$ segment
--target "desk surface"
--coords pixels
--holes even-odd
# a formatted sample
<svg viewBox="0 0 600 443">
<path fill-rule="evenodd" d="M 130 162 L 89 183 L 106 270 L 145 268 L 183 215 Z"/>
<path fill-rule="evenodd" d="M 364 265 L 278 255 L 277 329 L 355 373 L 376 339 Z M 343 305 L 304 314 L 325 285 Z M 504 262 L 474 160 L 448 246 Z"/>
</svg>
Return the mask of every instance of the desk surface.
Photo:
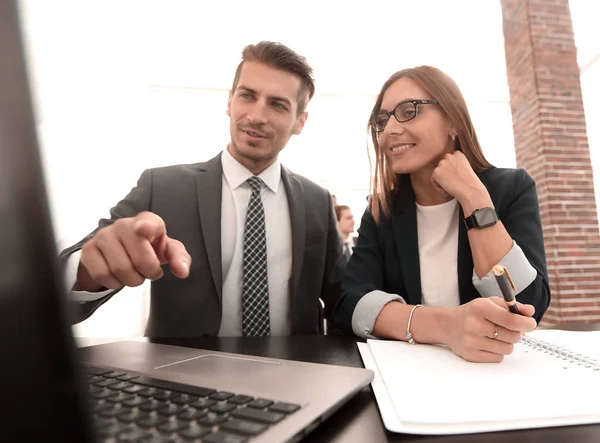
<svg viewBox="0 0 600 443">
<path fill-rule="evenodd" d="M 388 433 L 383 426 L 372 390 L 367 386 L 322 425 L 307 437 L 306 442 L 321 442 L 326 441 L 340 443 L 365 441 L 374 443 L 391 441 L 396 442 L 423 442 L 464 443 L 484 441 L 492 443 L 503 442 L 517 443 L 524 442 L 542 442 L 546 443 L 570 441 L 581 443 L 600 441 L 600 425 L 593 425 L 540 429 L 500 432 L 483 434 L 428 437 Z M 147 339 L 151 342 L 237 353 L 303 361 L 357 367 L 363 367 L 357 348 L 355 338 L 335 336 L 305 336 L 295 337 L 242 338 Z M 481 407 L 493 407 L 494 402 L 491 398 L 489 404 Z"/>
</svg>

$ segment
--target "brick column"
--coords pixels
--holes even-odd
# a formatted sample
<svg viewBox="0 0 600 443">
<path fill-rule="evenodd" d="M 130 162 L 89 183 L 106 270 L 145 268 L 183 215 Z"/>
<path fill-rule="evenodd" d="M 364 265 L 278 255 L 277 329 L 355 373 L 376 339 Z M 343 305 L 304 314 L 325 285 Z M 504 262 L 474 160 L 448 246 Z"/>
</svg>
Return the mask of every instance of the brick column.
<svg viewBox="0 0 600 443">
<path fill-rule="evenodd" d="M 568 0 L 501 0 L 507 69 L 512 111 L 517 165 L 526 169 L 536 180 L 544 233 L 552 300 L 542 324 L 551 325 L 582 323 L 600 323 L 600 241 L 592 175 L 576 50 Z"/>
</svg>

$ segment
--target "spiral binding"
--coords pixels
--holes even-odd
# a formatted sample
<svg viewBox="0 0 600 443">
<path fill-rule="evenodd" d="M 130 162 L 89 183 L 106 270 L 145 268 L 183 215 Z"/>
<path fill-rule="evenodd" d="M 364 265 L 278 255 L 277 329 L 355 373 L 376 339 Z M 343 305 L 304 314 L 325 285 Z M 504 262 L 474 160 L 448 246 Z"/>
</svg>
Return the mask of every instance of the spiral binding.
<svg viewBox="0 0 600 443">
<path fill-rule="evenodd" d="M 521 338 L 520 342 L 533 349 L 547 354 L 576 365 L 591 369 L 595 371 L 600 371 L 600 362 L 597 360 L 573 351 L 566 347 L 550 343 L 536 338 L 525 336 Z"/>
</svg>

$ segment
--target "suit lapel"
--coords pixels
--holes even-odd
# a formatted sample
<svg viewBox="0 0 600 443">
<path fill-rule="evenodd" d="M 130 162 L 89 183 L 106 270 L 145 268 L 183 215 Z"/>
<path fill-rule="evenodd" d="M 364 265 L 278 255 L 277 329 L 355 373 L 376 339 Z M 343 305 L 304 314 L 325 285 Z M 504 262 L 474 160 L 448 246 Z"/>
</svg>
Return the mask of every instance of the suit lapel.
<svg viewBox="0 0 600 443">
<path fill-rule="evenodd" d="M 222 271 L 221 248 L 221 209 L 222 187 L 222 174 L 221 153 L 219 155 L 207 162 L 197 178 L 197 189 L 198 203 L 202 234 L 204 239 L 210 268 L 216 289 L 220 300 L 222 299 Z"/>
<path fill-rule="evenodd" d="M 305 221 L 305 204 L 304 191 L 300 182 L 295 179 L 294 175 L 282 166 L 281 175 L 285 187 L 290 215 L 292 239 L 292 268 L 290 290 L 290 299 L 294 300 L 299 282 L 305 249 L 306 224 Z"/>
<path fill-rule="evenodd" d="M 416 304 L 421 302 L 421 288 L 418 237 L 417 221 L 416 214 L 416 206 L 414 202 L 414 193 L 409 185 L 408 186 L 395 197 L 393 220 L 392 226 L 403 279 L 406 290 L 405 298 L 408 303 Z"/>
</svg>

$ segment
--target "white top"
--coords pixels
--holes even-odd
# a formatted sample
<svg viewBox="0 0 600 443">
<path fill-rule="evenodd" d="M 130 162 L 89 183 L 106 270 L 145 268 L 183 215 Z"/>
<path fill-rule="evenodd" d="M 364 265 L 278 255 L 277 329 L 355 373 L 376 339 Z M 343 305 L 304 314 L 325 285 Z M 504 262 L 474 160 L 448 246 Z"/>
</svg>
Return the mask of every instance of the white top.
<svg viewBox="0 0 600 443">
<path fill-rule="evenodd" d="M 422 206 L 416 203 L 420 271 L 422 294 L 422 304 L 433 306 L 456 306 L 460 305 L 457 268 L 458 242 L 458 221 L 459 207 L 457 199 L 445 203 L 432 206 Z"/>
</svg>

